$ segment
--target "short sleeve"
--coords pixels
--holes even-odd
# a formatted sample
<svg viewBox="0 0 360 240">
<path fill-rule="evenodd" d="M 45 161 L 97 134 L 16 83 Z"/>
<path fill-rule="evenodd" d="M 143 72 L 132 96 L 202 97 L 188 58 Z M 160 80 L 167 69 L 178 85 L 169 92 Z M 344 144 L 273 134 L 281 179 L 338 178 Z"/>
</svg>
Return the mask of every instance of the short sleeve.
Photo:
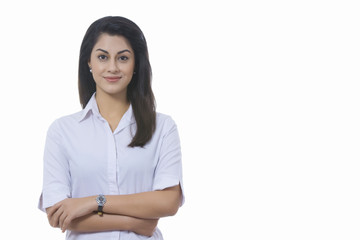
<svg viewBox="0 0 360 240">
<path fill-rule="evenodd" d="M 181 151 L 180 140 L 176 124 L 171 118 L 170 118 L 165 121 L 164 129 L 166 129 L 162 139 L 159 158 L 158 163 L 156 167 L 154 181 L 153 190 L 162 190 L 166 188 L 175 186 L 179 184 L 181 188 L 182 192 L 182 200 L 181 204 L 182 206 L 185 200 L 184 193 L 184 189 L 182 175 L 182 156 Z"/>
<path fill-rule="evenodd" d="M 46 139 L 43 162 L 43 186 L 42 193 L 39 200 L 38 207 L 41 210 L 45 212 L 46 208 L 50 207 L 63 199 L 71 197 L 70 178 L 68 158 L 67 158 L 62 142 L 59 125 L 56 120 L 49 128 Z"/>
</svg>

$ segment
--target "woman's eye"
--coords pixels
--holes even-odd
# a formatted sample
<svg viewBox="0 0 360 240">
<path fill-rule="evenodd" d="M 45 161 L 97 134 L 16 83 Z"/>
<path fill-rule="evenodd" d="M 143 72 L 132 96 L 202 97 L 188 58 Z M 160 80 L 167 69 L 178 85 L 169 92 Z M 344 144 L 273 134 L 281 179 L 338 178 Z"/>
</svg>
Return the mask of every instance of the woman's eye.
<svg viewBox="0 0 360 240">
<path fill-rule="evenodd" d="M 98 58 L 100 60 L 106 60 L 107 58 L 107 56 L 103 55 L 99 55 Z"/>
<path fill-rule="evenodd" d="M 128 57 L 124 56 L 120 56 L 119 59 L 121 61 L 127 61 L 128 59 Z"/>
</svg>

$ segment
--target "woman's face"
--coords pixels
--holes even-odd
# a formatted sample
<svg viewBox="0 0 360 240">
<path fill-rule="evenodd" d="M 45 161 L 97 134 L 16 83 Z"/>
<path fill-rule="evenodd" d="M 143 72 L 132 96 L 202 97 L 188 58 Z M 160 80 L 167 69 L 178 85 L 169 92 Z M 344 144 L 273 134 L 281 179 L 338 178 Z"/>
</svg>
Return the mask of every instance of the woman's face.
<svg viewBox="0 0 360 240">
<path fill-rule="evenodd" d="M 103 93 L 111 95 L 121 95 L 126 98 L 126 93 L 127 87 L 131 80 L 134 72 L 135 62 L 135 57 L 133 49 L 127 39 L 122 36 L 112 36 L 105 33 L 100 36 L 91 53 L 89 64 L 90 69 L 92 69 L 92 74 L 96 84 L 96 89 L 97 93 Z"/>
</svg>

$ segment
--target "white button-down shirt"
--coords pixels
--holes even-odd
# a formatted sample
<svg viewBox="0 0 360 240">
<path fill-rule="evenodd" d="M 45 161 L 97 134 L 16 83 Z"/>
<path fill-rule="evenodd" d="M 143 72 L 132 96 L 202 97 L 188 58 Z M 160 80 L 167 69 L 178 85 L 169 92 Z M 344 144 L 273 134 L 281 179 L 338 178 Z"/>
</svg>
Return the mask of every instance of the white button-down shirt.
<svg viewBox="0 0 360 240">
<path fill-rule="evenodd" d="M 128 146 L 136 129 L 136 124 L 131 105 L 122 118 L 114 132 L 113 133 L 107 121 L 100 115 L 94 94 L 84 109 L 77 113 L 57 119 L 49 128 L 46 141 L 44 156 L 43 190 L 39 202 L 39 208 L 43 210 L 66 198 L 76 198 L 96 195 L 100 194 L 111 195 L 131 194 L 148 191 L 160 190 L 180 184 L 183 190 L 180 141 L 176 125 L 170 117 L 163 114 L 157 113 L 156 130 L 152 138 L 143 148 L 139 147 L 132 148 Z M 134 239 L 163 239 L 160 230 L 156 229 L 154 235 L 150 238 L 126 231 L 115 231 L 91 233 L 79 233 L 67 231 L 67 239 L 88 240 L 119 239 L 123 240 Z"/>
</svg>

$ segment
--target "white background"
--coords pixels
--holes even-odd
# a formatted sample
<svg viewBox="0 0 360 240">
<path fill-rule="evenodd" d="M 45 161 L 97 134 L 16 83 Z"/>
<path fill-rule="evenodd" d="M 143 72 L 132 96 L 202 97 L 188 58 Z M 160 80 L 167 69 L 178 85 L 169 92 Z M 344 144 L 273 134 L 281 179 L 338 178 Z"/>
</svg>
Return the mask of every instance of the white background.
<svg viewBox="0 0 360 240">
<path fill-rule="evenodd" d="M 42 157 L 46 131 L 55 118 L 81 110 L 77 90 L 77 67 L 79 48 L 86 29 L 94 21 L 103 16 L 118 15 L 128 17 L 139 25 L 147 39 L 153 71 L 153 87 L 159 111 L 171 115 L 178 124 L 182 143 L 186 202 L 175 217 L 165 218 L 159 224 L 165 239 L 255 239 L 360 239 L 359 149 L 360 139 L 359 87 L 360 43 L 360 9 L 356 1 L 336 0 L 268 1 L 263 0 L 243 1 L 117 1 L 3 1 L 0 7 L 0 70 L 1 92 L 0 96 L 1 218 L 1 235 L 14 239 L 64 239 L 64 235 L 49 226 L 45 215 L 36 207 L 42 184 Z"/>
</svg>

